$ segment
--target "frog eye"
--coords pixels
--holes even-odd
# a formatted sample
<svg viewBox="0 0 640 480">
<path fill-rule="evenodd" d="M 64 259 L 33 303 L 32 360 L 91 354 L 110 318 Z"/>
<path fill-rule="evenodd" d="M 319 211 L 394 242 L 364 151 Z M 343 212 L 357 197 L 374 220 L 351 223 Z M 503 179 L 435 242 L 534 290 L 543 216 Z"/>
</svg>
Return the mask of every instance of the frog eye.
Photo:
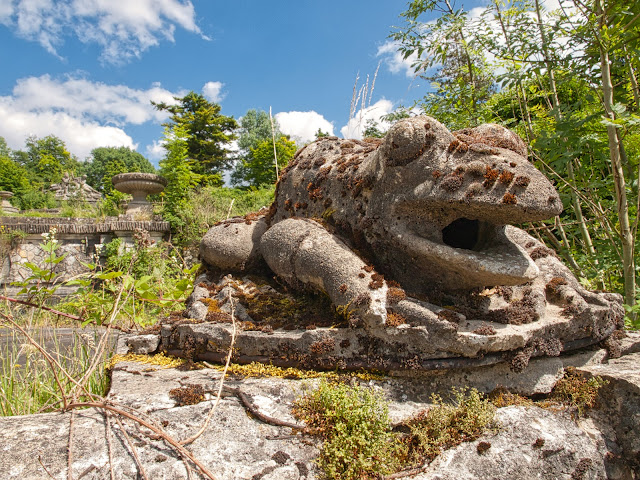
<svg viewBox="0 0 640 480">
<path fill-rule="evenodd" d="M 408 118 L 398 122 L 390 129 L 385 137 L 383 148 L 382 150 L 386 160 L 386 165 L 393 167 L 398 166 L 405 166 L 420 157 L 435 144 L 441 144 L 448 145 L 453 138 L 452 134 L 441 124 L 433 118 L 425 116 Z"/>
</svg>

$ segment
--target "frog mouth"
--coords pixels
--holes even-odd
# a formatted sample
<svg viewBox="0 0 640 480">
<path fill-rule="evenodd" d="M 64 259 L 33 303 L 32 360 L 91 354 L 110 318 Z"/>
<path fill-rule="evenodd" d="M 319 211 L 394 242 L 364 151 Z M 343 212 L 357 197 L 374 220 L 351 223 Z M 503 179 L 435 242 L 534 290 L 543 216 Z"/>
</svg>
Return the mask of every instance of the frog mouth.
<svg viewBox="0 0 640 480">
<path fill-rule="evenodd" d="M 436 271 L 439 277 L 443 278 L 450 288 L 468 288 L 501 285 L 519 285 L 530 281 L 539 275 L 539 269 L 523 248 L 514 241 L 518 230 L 508 225 L 497 225 L 481 220 L 463 218 L 453 220 L 441 230 L 441 237 L 433 236 L 427 238 L 406 227 L 397 227 L 395 237 L 408 254 L 419 263 L 431 266 L 430 270 Z"/>
</svg>

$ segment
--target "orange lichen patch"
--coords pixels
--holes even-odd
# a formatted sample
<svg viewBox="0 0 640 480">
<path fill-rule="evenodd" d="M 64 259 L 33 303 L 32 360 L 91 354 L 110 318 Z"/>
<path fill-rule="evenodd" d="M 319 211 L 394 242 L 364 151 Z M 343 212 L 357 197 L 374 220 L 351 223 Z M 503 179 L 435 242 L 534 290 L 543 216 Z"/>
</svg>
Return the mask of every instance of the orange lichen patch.
<svg viewBox="0 0 640 480">
<path fill-rule="evenodd" d="M 308 195 L 310 200 L 321 200 L 324 198 L 322 190 L 320 187 L 309 190 L 309 191 Z"/>
<path fill-rule="evenodd" d="M 515 178 L 515 185 L 523 188 L 528 186 L 530 182 L 530 181 L 529 177 L 523 176 L 519 176 Z"/>
<path fill-rule="evenodd" d="M 213 323 L 232 323 L 233 321 L 231 315 L 220 311 L 218 312 L 210 312 L 206 314 L 205 321 Z"/>
<path fill-rule="evenodd" d="M 496 169 L 491 168 L 490 166 L 486 166 L 485 172 L 484 176 L 485 180 L 482 185 L 486 188 L 490 187 L 495 183 L 499 176 L 500 172 Z"/>
<path fill-rule="evenodd" d="M 401 288 L 395 287 L 390 285 L 387 292 L 387 301 L 389 305 L 395 304 L 407 298 L 406 292 Z"/>
<path fill-rule="evenodd" d="M 499 181 L 504 184 L 508 185 L 512 182 L 514 178 L 514 174 L 511 171 L 505 170 L 500 173 L 499 177 Z"/>
<path fill-rule="evenodd" d="M 205 400 L 203 385 L 195 384 L 190 384 L 179 388 L 175 388 L 169 391 L 169 396 L 176 402 L 177 406 L 194 405 Z"/>
<path fill-rule="evenodd" d="M 487 336 L 494 335 L 497 333 L 494 327 L 491 326 L 487 324 L 483 324 L 472 332 L 474 334 Z"/>
<path fill-rule="evenodd" d="M 491 443 L 490 443 L 486 441 L 482 441 L 480 442 L 479 442 L 476 448 L 479 455 L 481 455 L 491 448 Z"/>
<path fill-rule="evenodd" d="M 507 204 L 513 204 L 513 205 L 517 204 L 517 200 L 516 196 L 511 193 L 507 193 L 503 196 L 502 203 Z"/>
<path fill-rule="evenodd" d="M 453 311 L 446 308 L 442 308 L 437 314 L 438 318 L 442 319 L 452 323 L 458 323 L 460 320 L 458 314 Z"/>
<path fill-rule="evenodd" d="M 406 324 L 408 323 L 406 319 L 401 315 L 392 312 L 387 314 L 386 326 L 391 327 L 397 327 L 401 325 Z"/>
<path fill-rule="evenodd" d="M 348 289 L 348 286 L 344 283 L 340 285 L 339 290 L 341 293 L 345 293 Z"/>
<path fill-rule="evenodd" d="M 323 339 L 313 343 L 309 347 L 312 353 L 317 354 L 315 355 L 320 355 L 333 352 L 335 348 L 335 340 L 330 337 L 324 337 Z"/>
<path fill-rule="evenodd" d="M 534 260 L 550 256 L 554 256 L 555 258 L 556 254 L 555 251 L 545 246 L 539 246 L 541 247 L 537 247 L 530 252 L 530 257 Z"/>
<path fill-rule="evenodd" d="M 557 295 L 561 286 L 567 285 L 567 281 L 564 278 L 560 277 L 554 277 L 547 283 L 546 288 L 547 292 L 553 295 Z"/>
<path fill-rule="evenodd" d="M 367 272 L 370 273 L 374 271 L 374 266 L 372 265 L 365 265 L 367 266 L 363 266 L 362 269 Z"/>
<path fill-rule="evenodd" d="M 432 177 L 435 179 L 437 179 L 441 177 L 443 173 L 438 170 L 434 170 L 432 173 Z"/>
<path fill-rule="evenodd" d="M 371 276 L 371 280 L 369 284 L 369 288 L 372 289 L 378 289 L 382 287 L 384 283 L 384 276 L 378 273 L 373 273 Z"/>
</svg>

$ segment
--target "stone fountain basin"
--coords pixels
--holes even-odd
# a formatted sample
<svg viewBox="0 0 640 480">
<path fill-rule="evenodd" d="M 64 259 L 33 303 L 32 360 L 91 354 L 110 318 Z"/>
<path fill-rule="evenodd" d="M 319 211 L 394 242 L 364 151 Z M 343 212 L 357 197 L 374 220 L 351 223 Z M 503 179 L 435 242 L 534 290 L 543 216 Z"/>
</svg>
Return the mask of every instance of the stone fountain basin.
<svg viewBox="0 0 640 480">
<path fill-rule="evenodd" d="M 159 193 L 163 191 L 167 184 L 167 180 L 163 177 L 159 175 L 147 173 L 124 173 L 113 176 L 112 182 L 117 191 L 133 195 L 143 192 L 147 195 Z"/>
</svg>

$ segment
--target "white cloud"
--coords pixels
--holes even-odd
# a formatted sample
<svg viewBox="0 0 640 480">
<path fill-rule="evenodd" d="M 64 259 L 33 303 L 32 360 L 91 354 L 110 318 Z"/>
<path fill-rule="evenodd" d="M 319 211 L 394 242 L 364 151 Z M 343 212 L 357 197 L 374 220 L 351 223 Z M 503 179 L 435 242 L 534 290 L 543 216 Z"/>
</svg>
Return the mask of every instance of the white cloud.
<svg viewBox="0 0 640 480">
<path fill-rule="evenodd" d="M 315 135 L 319 128 L 324 132 L 334 136 L 334 128 L 332 124 L 321 115 L 314 111 L 301 112 L 297 111 L 281 112 L 276 114 L 275 117 L 282 133 L 289 135 L 298 143 L 306 143 L 315 140 Z"/>
<path fill-rule="evenodd" d="M 2 0 L 0 3 L 0 23 L 5 24 L 9 22 L 11 17 L 13 13 L 13 9 L 12 0 Z"/>
<path fill-rule="evenodd" d="M 221 91 L 224 85 L 223 83 L 216 81 L 211 81 L 206 83 L 203 87 L 202 91 L 205 98 L 211 102 L 215 103 L 219 102 L 224 98 L 224 94 L 221 94 Z"/>
<path fill-rule="evenodd" d="M 344 139 L 346 138 L 362 139 L 364 131 L 368 120 L 373 120 L 378 123 L 378 128 L 383 131 L 385 131 L 389 128 L 390 124 L 387 122 L 382 121 L 380 117 L 393 111 L 393 103 L 383 98 L 372 105 L 361 110 L 356 111 L 354 115 L 345 126 L 342 127 L 340 131 Z"/>
<path fill-rule="evenodd" d="M 75 35 L 83 43 L 96 43 L 102 47 L 101 59 L 107 63 L 120 64 L 140 55 L 146 50 L 159 44 L 160 40 L 174 41 L 174 33 L 177 26 L 206 38 L 195 23 L 195 10 L 190 0 L 13 0 L 2 0 L 0 8 L 0 22 L 9 25 L 22 37 L 39 42 L 46 49 L 57 56 L 57 48 L 64 43 L 64 36 Z"/>
<path fill-rule="evenodd" d="M 184 92 L 173 93 L 156 84 L 145 90 L 133 89 L 124 85 L 110 85 L 81 78 L 69 77 L 59 80 L 47 75 L 39 77 L 29 77 L 18 80 L 10 96 L 0 96 L 0 136 L 4 137 L 12 149 L 23 149 L 25 139 L 30 135 L 42 137 L 52 134 L 62 139 L 71 153 L 82 159 L 86 158 L 92 149 L 101 146 L 126 146 L 132 148 L 138 147 L 124 129 L 128 125 L 137 125 L 149 122 L 159 123 L 167 117 L 167 113 L 156 111 L 149 101 L 172 103 L 174 96 L 182 96 Z M 159 148 L 155 143 L 146 150 L 156 154 Z"/>
<path fill-rule="evenodd" d="M 146 90 L 137 90 L 124 85 L 110 85 L 85 79 L 69 76 L 62 80 L 55 79 L 48 75 L 37 77 L 29 77 L 17 80 L 12 96 L 16 104 L 22 109 L 34 112 L 62 111 L 74 117 L 89 117 L 102 122 L 111 123 L 120 126 L 128 123 L 139 124 L 149 121 L 162 121 L 167 117 L 167 113 L 155 109 L 150 102 L 176 103 L 173 98 L 175 94 L 163 88 L 156 83 Z"/>
<path fill-rule="evenodd" d="M 146 146 L 145 150 L 147 158 L 152 161 L 158 161 L 164 157 L 167 151 L 164 148 L 164 143 L 165 143 L 162 139 L 154 142 L 150 145 Z"/>
<path fill-rule="evenodd" d="M 383 58 L 387 66 L 392 73 L 398 73 L 403 72 L 407 77 L 412 78 L 415 76 L 414 69 L 412 66 L 418 59 L 417 55 L 415 52 L 405 59 L 399 50 L 400 44 L 394 41 L 389 41 L 378 47 L 376 56 Z"/>
</svg>

